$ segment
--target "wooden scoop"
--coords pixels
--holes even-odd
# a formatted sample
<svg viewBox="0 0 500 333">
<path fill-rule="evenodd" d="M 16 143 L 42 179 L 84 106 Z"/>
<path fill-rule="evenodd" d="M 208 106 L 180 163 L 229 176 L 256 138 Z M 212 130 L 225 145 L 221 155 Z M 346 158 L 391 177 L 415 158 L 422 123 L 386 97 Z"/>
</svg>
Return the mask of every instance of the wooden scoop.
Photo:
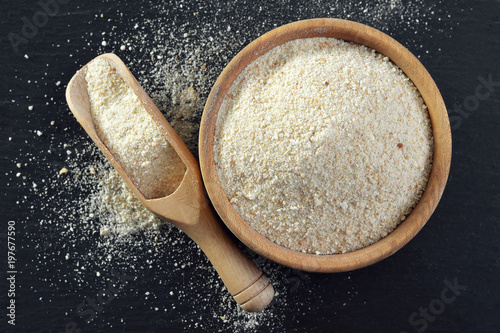
<svg viewBox="0 0 500 333">
<path fill-rule="evenodd" d="M 109 63 L 133 90 L 146 109 L 159 126 L 170 144 L 175 150 L 187 168 L 184 178 L 175 192 L 168 196 L 155 199 L 147 199 L 137 188 L 99 137 L 96 131 L 91 114 L 91 109 L 85 77 L 87 66 L 78 71 L 69 82 L 66 92 L 66 98 L 70 109 L 79 122 L 140 200 L 145 207 L 182 230 L 199 245 L 212 263 L 229 291 L 244 310 L 254 312 L 265 308 L 271 301 L 274 295 L 274 290 L 268 279 L 254 263 L 243 254 L 221 226 L 221 222 L 213 209 L 205 191 L 200 172 L 198 162 L 121 60 L 115 54 L 104 54 L 98 57 L 106 59 Z"/>
</svg>

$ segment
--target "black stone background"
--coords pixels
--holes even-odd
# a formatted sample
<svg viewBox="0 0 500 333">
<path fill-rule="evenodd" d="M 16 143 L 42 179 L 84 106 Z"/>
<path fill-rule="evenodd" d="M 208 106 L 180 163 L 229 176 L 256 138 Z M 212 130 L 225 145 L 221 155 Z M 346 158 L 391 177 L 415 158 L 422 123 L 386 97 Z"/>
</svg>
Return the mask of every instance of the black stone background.
<svg viewBox="0 0 500 333">
<path fill-rule="evenodd" d="M 365 19 L 362 12 L 356 12 L 357 4 L 370 1 L 363 0 L 354 2 L 339 2 L 353 14 L 352 19 L 383 29 L 417 55 L 436 81 L 446 103 L 453 125 L 453 156 L 450 177 L 442 200 L 426 226 L 409 244 L 388 259 L 358 271 L 335 274 L 309 274 L 295 292 L 289 292 L 284 306 L 271 305 L 268 310 L 280 314 L 281 322 L 266 323 L 247 330 L 261 332 L 418 332 L 500 332 L 500 271 L 499 242 L 500 190 L 499 186 L 500 148 L 499 134 L 500 118 L 500 1 L 443 1 L 435 4 L 442 21 L 433 20 L 429 35 L 418 35 Z M 80 135 L 86 141 L 83 131 L 65 106 L 64 89 L 72 74 L 97 54 L 84 46 L 82 31 L 106 32 L 112 24 L 105 20 L 95 20 L 89 25 L 90 18 L 103 13 L 117 20 L 117 9 L 125 14 L 124 24 L 139 11 L 154 16 L 154 9 L 148 12 L 148 1 L 66 2 L 39 32 L 16 52 L 7 38 L 8 32 L 21 32 L 23 16 L 30 17 L 40 8 L 35 1 L 2 1 L 0 5 L 0 148 L 1 281 L 0 332 L 63 332 L 67 322 L 75 322 L 82 332 L 118 332 L 245 331 L 244 327 L 233 328 L 210 315 L 210 307 L 193 310 L 199 305 L 187 297 L 177 300 L 166 295 L 171 286 L 182 289 L 185 284 L 199 285 L 198 296 L 204 293 L 204 274 L 189 268 L 175 273 L 161 285 L 156 285 L 153 275 L 169 269 L 169 252 L 155 270 L 135 271 L 141 278 L 129 283 L 93 322 L 87 323 L 75 313 L 76 306 L 103 286 L 98 284 L 78 290 L 60 283 L 55 285 L 48 282 L 58 274 L 64 274 L 69 281 L 74 277 L 71 267 L 62 262 L 43 271 L 34 269 L 33 258 L 37 258 L 37 238 L 45 237 L 36 221 L 47 217 L 47 212 L 16 204 L 21 196 L 28 195 L 28 200 L 35 197 L 12 176 L 13 162 L 29 155 L 46 154 L 50 142 L 42 137 L 38 138 L 27 130 L 47 129 L 49 121 L 56 118 L 60 126 L 51 132 L 52 141 L 63 140 L 69 135 Z M 193 25 L 220 24 L 220 31 L 226 33 L 224 15 L 229 16 L 236 30 L 245 31 L 241 38 L 244 45 L 274 27 L 300 19 L 327 16 L 345 18 L 345 13 L 329 11 L 329 1 L 298 2 L 282 1 L 206 3 L 207 11 L 195 18 L 172 4 L 172 16 L 165 17 L 165 24 L 178 24 L 191 19 Z M 16 326 L 7 325 L 6 244 L 7 221 L 16 220 L 17 267 Z M 408 321 L 411 315 L 440 297 L 446 286 L 445 280 L 467 286 L 442 312 L 427 321 L 427 327 Z M 477 77 L 489 78 L 498 84 L 473 112 L 459 113 L 455 107 L 471 101 L 480 82 Z M 150 301 L 161 309 L 168 305 L 168 312 L 154 311 L 138 290 L 165 296 Z M 53 156 L 48 159 L 56 173 L 64 164 L 64 157 Z M 34 167 L 24 171 L 36 180 L 44 172 Z M 227 45 L 227 55 L 230 60 L 242 47 Z M 204 317 L 202 327 L 187 324 L 191 318 Z M 189 249 L 186 261 L 205 260 Z M 60 240 L 47 253 L 58 253 L 64 240 Z M 204 2 L 184 1 L 184 9 Z M 27 83 L 28 79 L 51 83 L 46 85 Z M 286 276 L 274 277 L 283 287 Z M 281 269 L 275 264 L 267 263 L 267 269 Z M 214 61 L 221 71 L 226 62 Z M 248 22 L 243 18 L 253 15 L 256 21 Z M 34 105 L 35 112 L 28 112 L 28 105 Z M 51 43 L 62 44 L 56 50 Z M 71 196 L 75 193 L 53 194 Z M 303 276 L 292 270 L 295 277 Z M 54 101 L 45 105 L 52 96 Z M 60 80 L 61 86 L 53 85 Z"/>
</svg>

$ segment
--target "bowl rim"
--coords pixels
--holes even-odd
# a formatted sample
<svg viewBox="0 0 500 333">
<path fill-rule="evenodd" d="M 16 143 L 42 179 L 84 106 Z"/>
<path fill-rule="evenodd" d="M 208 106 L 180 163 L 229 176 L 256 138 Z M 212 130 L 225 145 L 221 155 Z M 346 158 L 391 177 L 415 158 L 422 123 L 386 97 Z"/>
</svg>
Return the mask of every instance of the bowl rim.
<svg viewBox="0 0 500 333">
<path fill-rule="evenodd" d="M 332 18 L 320 18 L 299 21 L 287 24 L 274 29 L 257 38 L 237 54 L 224 69 L 213 86 L 205 105 L 200 126 L 199 150 L 201 173 L 209 196 L 216 210 L 226 225 L 234 235 L 252 250 L 265 257 L 288 267 L 313 272 L 340 272 L 354 270 L 371 265 L 393 254 L 411 240 L 424 226 L 434 211 L 444 191 L 451 165 L 451 131 L 446 107 L 438 88 L 428 72 L 416 57 L 402 45 L 392 38 L 378 30 L 357 22 Z M 339 254 L 315 254 L 298 252 L 276 244 L 250 227 L 237 212 L 227 198 L 217 176 L 213 152 L 214 136 L 219 109 L 226 94 L 232 83 L 249 63 L 276 46 L 291 40 L 311 37 L 332 37 L 367 46 L 386 56 L 400 68 L 415 84 L 428 108 L 430 116 L 434 141 L 433 162 L 426 189 L 417 205 L 406 219 L 384 238 L 370 245 L 351 252 Z"/>
</svg>

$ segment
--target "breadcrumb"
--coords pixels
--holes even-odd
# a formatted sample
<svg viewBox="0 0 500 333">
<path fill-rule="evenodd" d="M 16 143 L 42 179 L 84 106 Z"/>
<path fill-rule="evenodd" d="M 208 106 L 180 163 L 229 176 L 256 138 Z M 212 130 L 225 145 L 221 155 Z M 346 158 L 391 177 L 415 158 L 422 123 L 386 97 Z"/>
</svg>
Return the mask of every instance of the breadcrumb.
<svg viewBox="0 0 500 333">
<path fill-rule="evenodd" d="M 426 186 L 432 161 L 433 143 L 430 119 L 424 103 L 417 89 L 404 73 L 386 57 L 364 46 L 331 38 L 309 38 L 291 41 L 274 48 L 247 66 L 230 88 L 220 109 L 216 127 L 214 149 L 217 174 L 227 197 L 244 220 L 258 232 L 276 243 L 296 251 L 324 254 L 349 252 L 371 244 L 386 236 L 399 224 L 418 202 Z"/>
</svg>

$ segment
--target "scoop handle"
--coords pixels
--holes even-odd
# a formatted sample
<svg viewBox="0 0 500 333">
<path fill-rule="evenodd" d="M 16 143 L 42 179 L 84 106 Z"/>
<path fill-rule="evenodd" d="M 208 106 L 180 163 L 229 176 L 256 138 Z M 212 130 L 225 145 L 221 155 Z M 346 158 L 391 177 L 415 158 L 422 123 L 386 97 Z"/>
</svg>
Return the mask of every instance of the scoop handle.
<svg viewBox="0 0 500 333">
<path fill-rule="evenodd" d="M 198 244 L 211 262 L 229 291 L 241 308 L 250 312 L 256 312 L 261 310 L 267 306 L 272 300 L 274 296 L 274 290 L 268 279 L 258 267 L 241 251 L 223 228 L 216 213 L 208 202 L 200 208 L 199 223 L 193 226 L 188 227 L 184 226 L 183 231 Z"/>
</svg>

